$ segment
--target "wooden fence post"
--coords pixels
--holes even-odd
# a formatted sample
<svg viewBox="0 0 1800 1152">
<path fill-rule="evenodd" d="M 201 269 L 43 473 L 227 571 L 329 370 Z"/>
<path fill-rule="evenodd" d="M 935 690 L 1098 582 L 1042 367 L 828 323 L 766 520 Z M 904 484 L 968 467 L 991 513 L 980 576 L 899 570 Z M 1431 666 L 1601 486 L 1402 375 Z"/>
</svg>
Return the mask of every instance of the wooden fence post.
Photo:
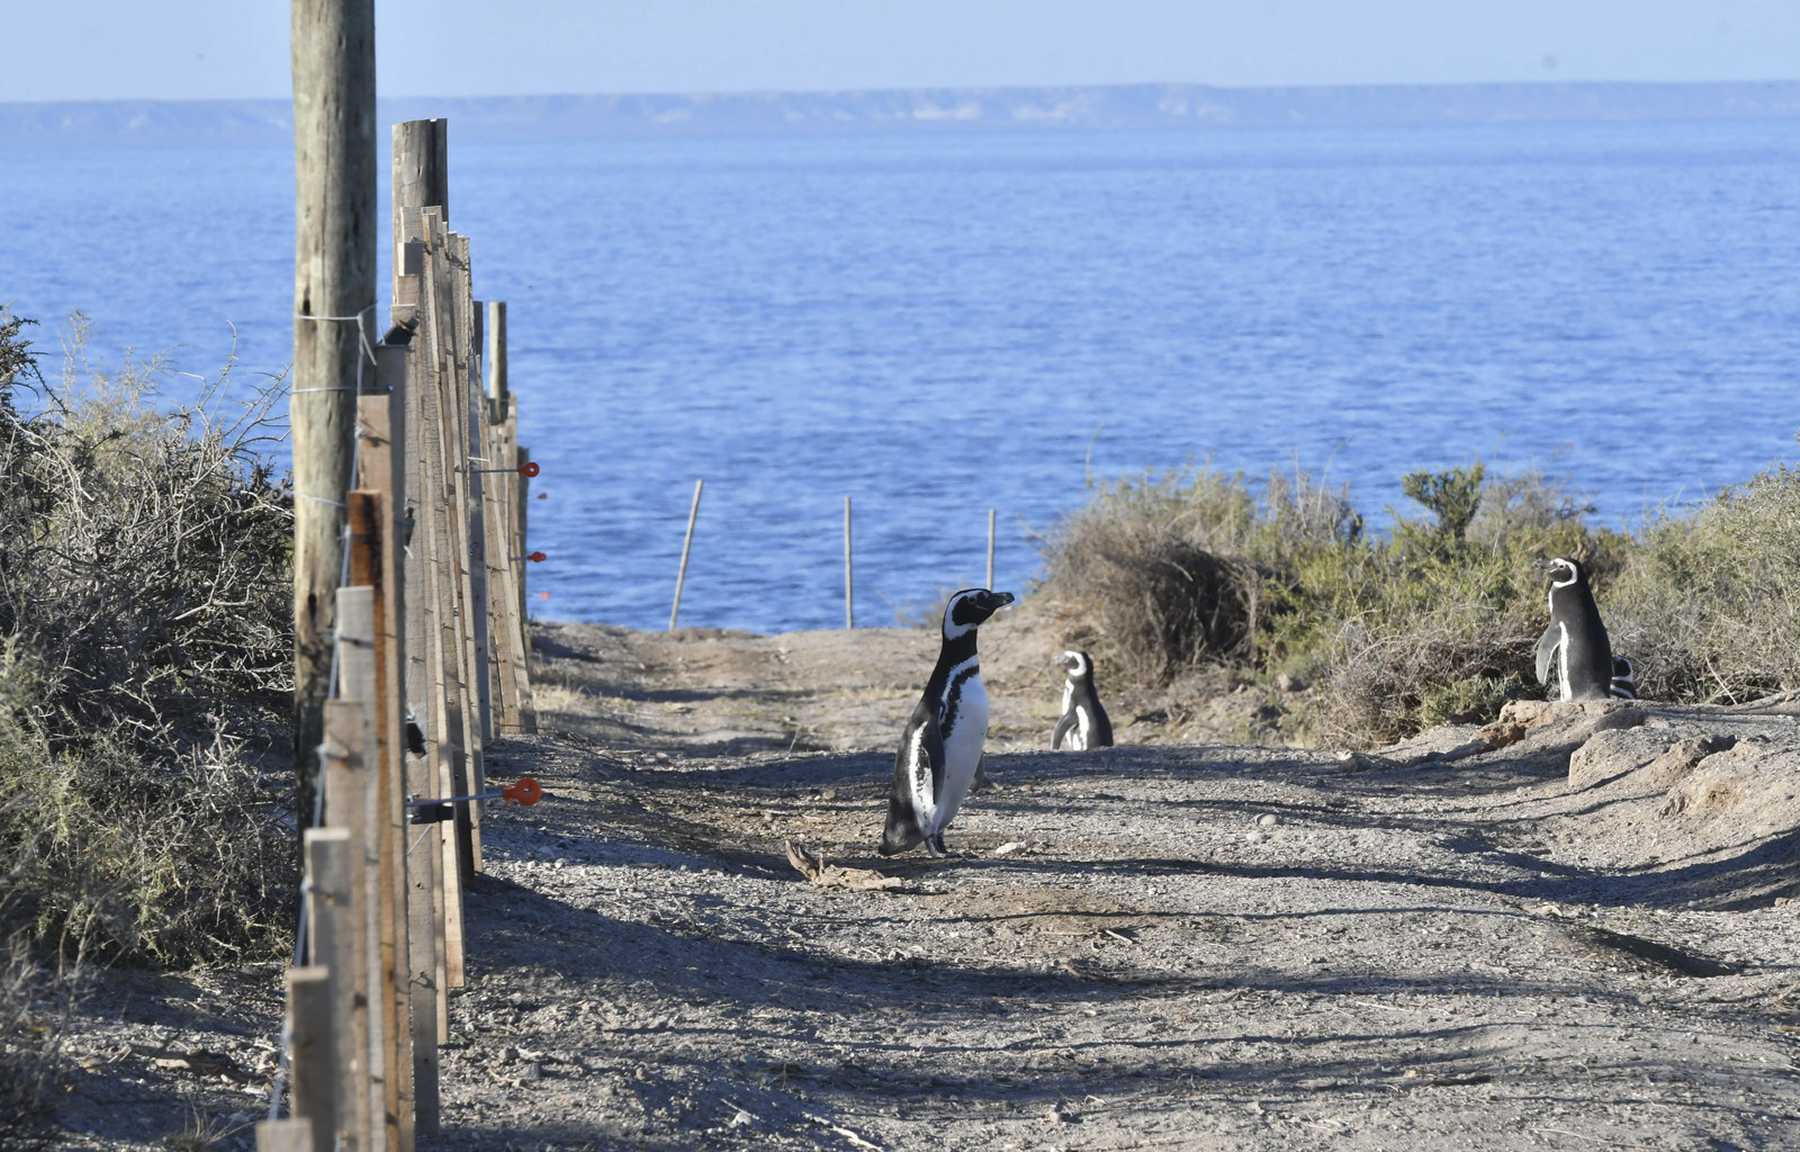
<svg viewBox="0 0 1800 1152">
<path fill-rule="evenodd" d="M 457 782 L 463 779 L 462 743 L 467 731 L 461 634 L 460 580 L 457 575 L 451 475 L 446 471 L 455 446 L 454 415 L 448 408 L 449 382 L 454 376 L 454 335 L 446 241 L 438 210 L 429 207 L 421 213 L 425 248 L 420 333 L 423 337 L 421 384 L 428 393 L 422 406 L 422 482 L 425 529 L 425 578 L 431 589 L 433 630 L 432 695 L 434 743 L 429 751 L 434 777 L 433 796 L 455 796 Z M 443 986 L 448 989 L 463 986 L 462 877 L 469 860 L 466 818 L 441 827 L 443 855 L 438 898 L 442 901 L 443 946 L 439 951 Z M 447 1033 L 447 1014 L 439 1012 L 439 1035 Z"/>
<path fill-rule="evenodd" d="M 426 338 L 426 326 L 436 319 L 425 306 L 425 232 L 422 210 L 434 206 L 445 219 L 448 213 L 447 121 L 439 119 L 402 122 L 392 129 L 392 225 L 394 246 L 393 321 L 417 326 L 408 350 L 404 413 L 404 495 L 399 546 L 403 558 L 405 686 L 406 711 L 429 738 L 424 755 L 403 755 L 406 794 L 425 801 L 438 797 L 436 746 L 447 731 L 438 643 L 436 585 L 428 568 L 434 500 L 426 466 L 437 424 L 427 431 L 424 415 L 432 397 L 434 338 Z M 407 938 L 406 977 L 410 1009 L 413 1138 L 435 1136 L 440 1128 L 439 1041 L 446 1035 L 448 1014 L 445 962 L 445 896 L 442 876 L 444 825 L 403 825 L 400 831 L 405 845 Z"/>
<path fill-rule="evenodd" d="M 697 479 L 695 486 L 681 554 L 677 580 L 668 631 L 672 632 L 677 629 L 679 610 L 687 571 L 692 540 L 703 489 L 703 479 Z"/>
<path fill-rule="evenodd" d="M 391 212 L 394 253 L 392 264 L 392 321 L 400 324 L 421 305 L 420 284 L 416 269 L 408 270 L 404 252 L 407 242 L 419 240 L 419 232 L 408 227 L 408 215 L 429 207 L 438 207 L 447 222 L 449 209 L 447 145 L 447 121 L 440 118 L 400 122 L 392 128 Z"/>
<path fill-rule="evenodd" d="M 304 1118 L 258 1122 L 256 1129 L 256 1152 L 313 1152 L 314 1138 L 311 1122 Z"/>
<path fill-rule="evenodd" d="M 312 1152 L 334 1152 L 337 1108 L 336 1079 L 332 1065 L 335 1045 L 330 975 L 327 969 L 317 965 L 287 970 L 287 1004 L 291 1049 L 292 1116 L 310 1123 L 312 1131 Z"/>
<path fill-rule="evenodd" d="M 847 494 L 844 498 L 843 513 L 844 606 L 845 629 L 849 630 L 853 629 L 853 571 L 852 548 L 852 499 Z"/>
<path fill-rule="evenodd" d="M 291 0 L 291 36 L 296 197 L 294 343 L 290 416 L 295 498 L 294 554 L 293 558 L 295 650 L 294 745 L 299 791 L 299 828 L 311 823 L 324 702 L 328 694 L 335 591 L 341 577 L 341 507 L 349 486 L 356 408 L 355 392 L 373 336 L 375 285 L 374 221 L 376 198 L 374 162 L 375 64 L 373 0 Z"/>
<path fill-rule="evenodd" d="M 456 371 L 450 380 L 450 406 L 457 414 L 457 438 L 454 445 L 458 541 L 461 547 L 459 566 L 464 624 L 465 663 L 467 776 L 460 784 L 471 797 L 485 791 L 485 758 L 491 723 L 487 665 L 489 660 L 484 528 L 481 499 L 480 428 L 481 415 L 478 322 L 479 314 L 472 296 L 472 271 L 468 236 L 451 233 L 452 297 L 456 313 Z M 472 801 L 466 805 L 467 813 L 468 845 L 466 880 L 482 869 L 481 832 L 483 804 Z"/>
<path fill-rule="evenodd" d="M 530 566 L 525 558 L 529 549 L 529 535 L 528 528 L 531 480 L 527 468 L 531 461 L 530 449 L 515 440 L 515 459 L 520 472 L 517 487 L 517 514 L 515 524 L 516 539 L 514 549 L 518 557 L 518 590 L 520 619 L 528 627 L 529 610 L 528 601 L 528 581 Z M 528 638 L 525 647 L 528 655 L 531 647 Z"/>
<path fill-rule="evenodd" d="M 373 588 L 376 682 L 375 711 L 380 835 L 378 854 L 382 1030 L 387 1042 L 384 1114 L 385 1145 L 409 1152 L 413 1145 L 413 1086 L 408 969 L 405 778 L 402 668 L 405 661 L 404 596 L 399 542 L 403 531 L 399 511 L 404 484 L 404 388 L 407 348 L 385 344 L 377 348 L 379 392 L 364 397 L 359 407 L 362 432 L 360 492 L 351 493 L 348 510 L 351 518 L 351 585 Z"/>
<path fill-rule="evenodd" d="M 305 873 L 311 887 L 309 936 L 313 963 L 329 973 L 332 1048 L 330 1063 L 336 1082 L 332 1095 L 336 1106 L 332 1126 L 349 1152 L 364 1152 L 368 1146 L 368 1059 L 366 1043 L 366 999 L 355 975 L 361 970 L 358 927 L 360 910 L 355 891 L 353 831 L 349 827 L 309 828 L 304 833 Z M 334 734 L 328 731 L 338 714 L 328 708 L 326 765 L 328 801 L 332 787 L 341 782 L 331 745 Z"/>
<path fill-rule="evenodd" d="M 363 1074 L 355 1101 L 359 1147 L 386 1149 L 390 1035 L 384 1006 L 391 1006 L 393 993 L 384 973 L 392 959 L 391 948 L 383 958 L 383 898 L 393 877 L 383 873 L 380 849 L 388 818 L 384 805 L 381 743 L 376 725 L 380 695 L 376 587 L 357 580 L 368 578 L 377 561 L 380 500 L 374 493 L 360 490 L 346 494 L 350 524 L 351 585 L 338 590 L 339 699 L 328 702 L 326 721 L 328 823 L 352 830 L 356 954 L 355 990 L 361 1006 L 353 1020 L 353 1042 L 362 1058 Z"/>
<path fill-rule="evenodd" d="M 514 470 L 510 482 L 512 501 L 509 528 L 508 562 L 517 599 L 517 656 L 515 671 L 519 695 L 520 729 L 526 733 L 536 733 L 538 728 L 531 682 L 530 661 L 531 642 L 527 595 L 527 576 L 529 569 L 527 524 L 531 482 L 529 450 L 518 443 L 519 406 L 516 396 L 509 394 L 507 428 L 507 440 Z"/>
</svg>

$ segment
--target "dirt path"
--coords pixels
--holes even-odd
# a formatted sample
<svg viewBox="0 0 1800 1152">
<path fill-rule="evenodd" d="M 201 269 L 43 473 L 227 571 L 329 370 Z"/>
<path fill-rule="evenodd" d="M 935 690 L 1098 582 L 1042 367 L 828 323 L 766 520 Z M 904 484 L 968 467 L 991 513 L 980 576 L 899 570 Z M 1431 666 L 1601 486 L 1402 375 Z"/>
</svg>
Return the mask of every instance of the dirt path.
<svg viewBox="0 0 1800 1152">
<path fill-rule="evenodd" d="M 446 1147 L 1213 1148 L 1769 1148 L 1800 1146 L 1800 933 L 1789 898 L 1800 890 L 1794 795 L 1800 760 L 1795 718 L 1647 709 L 1633 729 L 1594 736 L 1549 728 L 1508 750 L 1447 761 L 1413 748 L 1376 760 L 1258 748 L 1134 747 L 1082 755 L 1043 754 L 1056 685 L 1025 662 L 995 677 L 994 793 L 972 802 L 949 836 L 956 860 L 879 862 L 874 855 L 894 738 L 934 653 L 930 635 L 897 631 L 676 638 L 563 625 L 540 635 L 545 736 L 502 748 L 500 771 L 533 771 L 552 793 L 537 809 L 494 813 L 485 831 L 491 873 L 469 896 L 471 974 L 444 1064 Z M 784 839 L 905 880 L 899 891 L 851 892 L 811 887 L 784 860 Z M 1730 732 L 1680 763 L 1679 737 Z M 1746 779 L 1787 791 L 1785 804 L 1744 793 Z"/>
<path fill-rule="evenodd" d="M 995 711 L 989 765 L 998 789 L 974 800 L 949 833 L 952 861 L 874 857 L 896 735 L 936 651 L 929 632 L 665 636 L 551 625 L 537 635 L 544 734 L 497 748 L 494 773 L 534 772 L 551 792 L 536 809 L 491 809 L 483 832 L 489 869 L 467 896 L 470 972 L 443 1061 L 445 1149 L 954 1148 L 1713 1149 L 1800 1146 L 1800 707 L 1522 712 L 1475 744 L 1473 730 L 1447 730 L 1376 756 L 1184 745 L 1155 700 L 1110 694 L 1126 747 L 1083 755 L 1044 753 L 1058 692 L 1048 639 L 1003 620 L 982 641 Z M 273 1069 L 281 973 L 268 966 L 202 974 L 107 973 L 79 1007 L 69 1048 L 77 1067 L 58 1114 L 71 1148 L 247 1148 Z M 785 860 L 790 838 L 848 867 L 881 868 L 900 889 L 854 892 L 810 886 Z M 1228 725 L 1257 703 L 1247 696 L 1213 710 Z"/>
</svg>

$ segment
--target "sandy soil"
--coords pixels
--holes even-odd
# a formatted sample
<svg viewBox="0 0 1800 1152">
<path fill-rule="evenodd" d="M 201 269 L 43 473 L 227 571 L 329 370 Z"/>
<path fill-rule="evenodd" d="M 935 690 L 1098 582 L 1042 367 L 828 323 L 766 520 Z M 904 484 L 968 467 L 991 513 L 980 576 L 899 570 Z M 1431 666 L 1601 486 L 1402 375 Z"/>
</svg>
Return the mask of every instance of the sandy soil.
<svg viewBox="0 0 1800 1152">
<path fill-rule="evenodd" d="M 988 764 L 996 789 L 973 800 L 948 835 L 953 860 L 875 857 L 894 742 L 936 650 L 930 633 L 879 630 L 760 637 L 691 632 L 673 638 L 584 626 L 545 626 L 537 637 L 545 734 L 500 747 L 495 773 L 533 772 L 550 792 L 536 809 L 493 810 L 484 829 L 489 872 L 468 896 L 470 974 L 444 1058 L 445 1148 L 1785 1148 L 1800 1140 L 1800 800 L 1800 709 L 1523 709 L 1485 734 L 1451 729 L 1373 756 L 1184 744 L 1128 700 L 1111 706 L 1128 747 L 1085 754 L 1046 753 L 1058 687 L 1047 644 L 1007 634 L 1004 619 L 983 633 L 995 712 Z M 89 1059 L 64 1112 L 85 1146 L 145 1146 L 197 1108 L 219 1129 L 247 1122 L 273 1047 L 273 970 L 199 978 L 123 977 L 85 1007 L 77 1051 Z M 901 881 L 893 890 L 855 891 L 812 886 L 786 862 L 787 840 Z M 194 1068 L 157 1065 L 162 1047 L 210 1054 Z"/>
</svg>

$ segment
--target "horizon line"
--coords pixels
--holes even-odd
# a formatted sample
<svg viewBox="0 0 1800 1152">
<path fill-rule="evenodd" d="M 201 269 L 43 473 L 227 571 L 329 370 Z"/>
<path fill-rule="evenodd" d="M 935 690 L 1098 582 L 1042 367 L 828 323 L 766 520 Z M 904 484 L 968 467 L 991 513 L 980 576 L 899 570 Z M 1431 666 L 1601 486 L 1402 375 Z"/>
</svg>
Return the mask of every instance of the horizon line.
<svg viewBox="0 0 1800 1152">
<path fill-rule="evenodd" d="M 1453 90 L 1511 88 L 1718 88 L 1787 85 L 1800 87 L 1800 77 L 1715 80 L 1637 80 L 1553 78 L 1519 80 L 1412 81 L 1264 84 L 1225 84 L 1203 81 L 1132 81 L 1126 82 L 878 85 L 870 87 L 768 88 L 685 90 L 498 92 L 447 95 L 440 93 L 377 94 L 377 100 L 672 99 L 697 99 L 896 94 L 923 92 L 998 93 L 1054 90 L 1083 91 L 1151 89 L 1201 89 L 1224 92 L 1273 92 L 1375 90 Z M 58 97 L 39 99 L 0 99 L 0 106 L 174 104 L 291 103 L 291 96 L 252 95 L 191 97 L 165 96 Z"/>
</svg>

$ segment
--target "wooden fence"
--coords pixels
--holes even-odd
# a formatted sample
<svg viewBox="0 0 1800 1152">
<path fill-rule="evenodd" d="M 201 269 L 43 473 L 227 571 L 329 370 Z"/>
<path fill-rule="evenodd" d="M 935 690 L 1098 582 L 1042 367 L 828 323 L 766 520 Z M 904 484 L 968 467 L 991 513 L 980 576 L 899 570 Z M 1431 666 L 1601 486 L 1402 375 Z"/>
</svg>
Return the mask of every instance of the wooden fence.
<svg viewBox="0 0 1800 1152">
<path fill-rule="evenodd" d="M 291 1092 L 286 1120 L 279 1076 L 268 1121 L 257 1126 L 258 1149 L 407 1151 L 439 1124 L 438 1048 L 448 1032 L 449 993 L 464 984 L 467 961 L 462 892 L 482 866 L 481 830 L 488 751 L 495 737 L 536 731 L 527 654 L 525 503 L 534 466 L 518 441 L 518 404 L 507 379 L 505 305 L 473 299 L 469 239 L 449 229 L 444 121 L 411 121 L 394 129 L 393 326 L 385 340 L 363 346 L 373 368 L 357 374 L 353 487 L 343 504 L 348 547 L 347 578 L 336 592 L 336 685 L 326 708 L 322 747 L 323 823 L 304 831 L 303 944 L 290 971 L 283 1054 Z M 523 779 L 505 791 L 508 799 L 535 801 L 536 782 Z M 409 752 L 409 727 L 417 720 L 424 754 Z"/>
</svg>

